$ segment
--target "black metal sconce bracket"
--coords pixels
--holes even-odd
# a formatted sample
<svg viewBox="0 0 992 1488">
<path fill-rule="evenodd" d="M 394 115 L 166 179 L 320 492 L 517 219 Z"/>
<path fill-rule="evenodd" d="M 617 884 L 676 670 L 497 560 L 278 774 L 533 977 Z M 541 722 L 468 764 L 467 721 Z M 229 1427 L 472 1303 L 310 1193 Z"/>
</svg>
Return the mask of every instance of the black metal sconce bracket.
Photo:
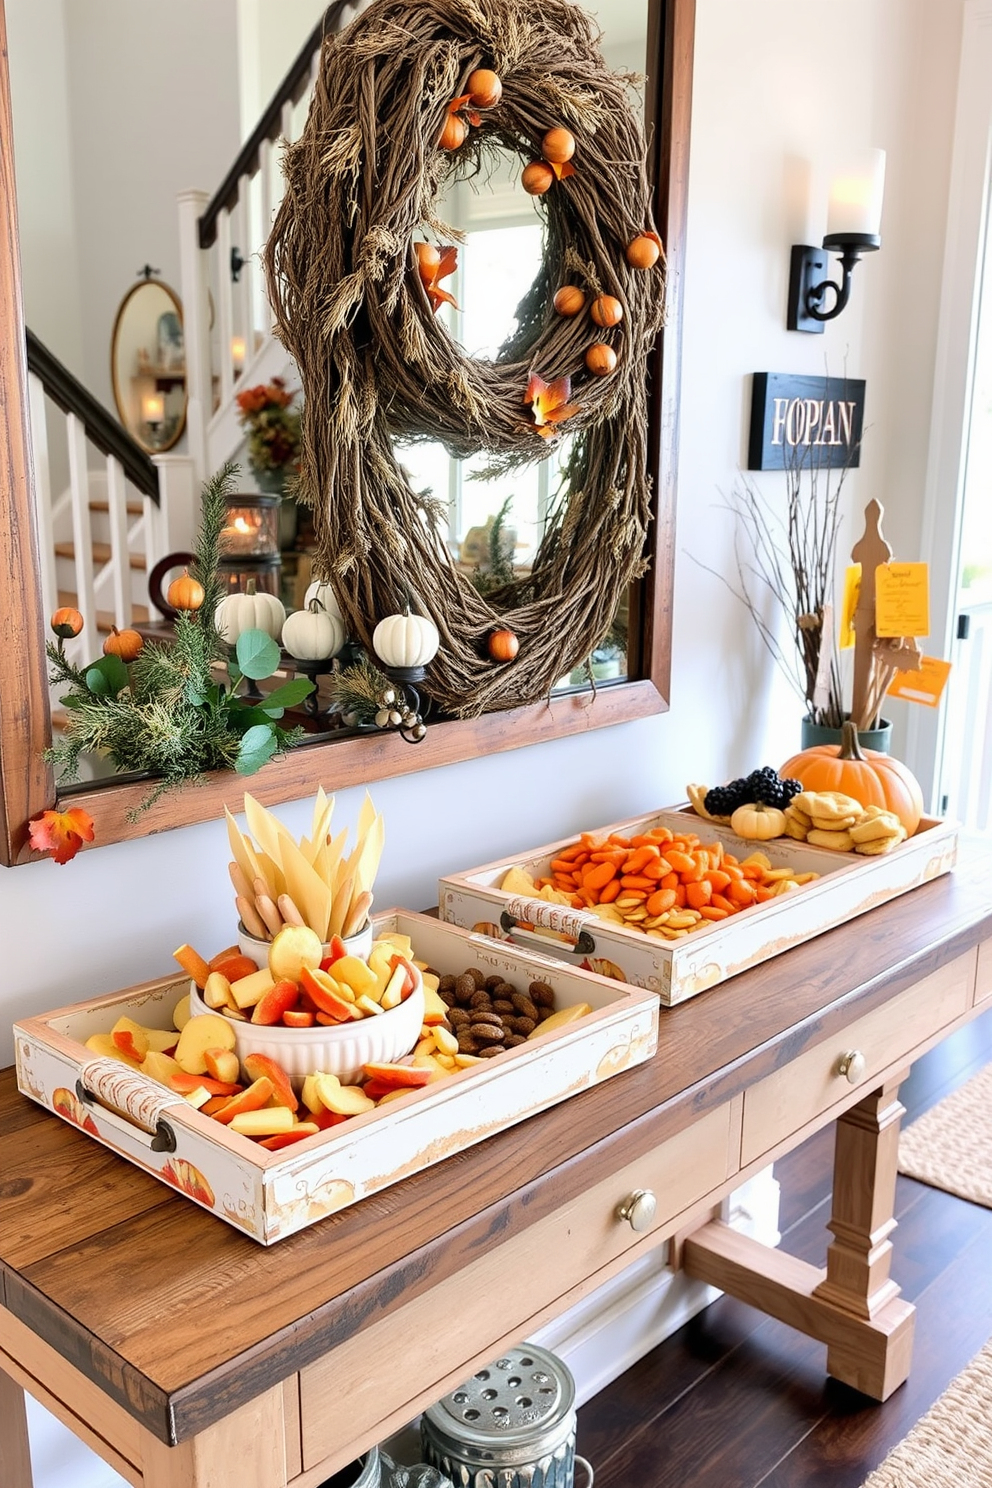
<svg viewBox="0 0 992 1488">
<path fill-rule="evenodd" d="M 877 250 L 881 245 L 880 237 L 864 233 L 837 233 L 825 237 L 821 248 L 805 245 L 793 245 L 791 252 L 787 323 L 787 329 L 822 334 L 825 322 L 839 315 L 849 302 L 853 267 L 864 253 Z M 843 278 L 839 284 L 829 278 L 829 250 L 839 252 Z M 833 302 L 829 307 L 825 304 L 828 290 L 833 291 Z"/>
</svg>

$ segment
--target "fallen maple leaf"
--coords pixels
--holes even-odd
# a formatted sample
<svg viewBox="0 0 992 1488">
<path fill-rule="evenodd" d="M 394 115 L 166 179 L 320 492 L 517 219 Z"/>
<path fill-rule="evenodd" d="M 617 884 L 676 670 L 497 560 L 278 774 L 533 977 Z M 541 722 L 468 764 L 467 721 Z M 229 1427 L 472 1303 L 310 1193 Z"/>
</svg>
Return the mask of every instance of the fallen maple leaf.
<svg viewBox="0 0 992 1488">
<path fill-rule="evenodd" d="M 531 404 L 536 430 L 545 439 L 552 438 L 556 431 L 555 426 L 578 411 L 578 406 L 568 403 L 571 393 L 570 377 L 564 376 L 548 384 L 538 374 L 531 372 L 524 401 Z"/>
<path fill-rule="evenodd" d="M 547 162 L 550 166 L 559 182 L 560 181 L 576 173 L 576 168 L 568 161 L 558 163 L 554 162 Z"/>
<path fill-rule="evenodd" d="M 29 842 L 32 849 L 41 852 L 47 852 L 60 864 L 70 861 L 76 854 L 84 841 L 91 842 L 94 838 L 94 824 L 92 819 L 83 809 L 74 807 L 64 812 L 47 810 L 29 822 Z"/>
</svg>

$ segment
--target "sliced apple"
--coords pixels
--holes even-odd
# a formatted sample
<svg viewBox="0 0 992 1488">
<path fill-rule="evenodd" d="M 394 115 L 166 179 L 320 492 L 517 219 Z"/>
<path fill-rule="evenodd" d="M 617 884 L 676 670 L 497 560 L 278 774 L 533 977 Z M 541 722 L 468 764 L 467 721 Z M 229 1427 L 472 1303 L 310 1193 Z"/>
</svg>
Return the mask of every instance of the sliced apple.
<svg viewBox="0 0 992 1488">
<path fill-rule="evenodd" d="M 215 1119 L 225 1124 L 229 1123 L 235 1116 L 241 1113 L 263 1108 L 274 1092 L 272 1082 L 266 1077 L 260 1077 L 240 1093 L 231 1097 L 222 1108 L 213 1113 Z"/>
<path fill-rule="evenodd" d="M 150 1049 L 141 1064 L 142 1072 L 146 1074 L 151 1078 L 168 1085 L 171 1075 L 181 1073 L 181 1068 L 173 1057 L 161 1051 Z"/>
<path fill-rule="evenodd" d="M 287 924 L 276 933 L 269 947 L 268 966 L 274 981 L 284 978 L 298 982 L 304 968 L 319 968 L 323 955 L 322 945 L 319 935 L 308 926 Z"/>
<path fill-rule="evenodd" d="M 210 1091 L 203 1084 L 199 1084 L 183 1095 L 183 1099 L 195 1109 L 202 1109 L 213 1097 Z"/>
<path fill-rule="evenodd" d="M 279 1104 L 294 1112 L 298 1109 L 299 1103 L 287 1073 L 273 1058 L 262 1053 L 252 1052 L 245 1057 L 244 1064 L 246 1073 L 252 1081 L 266 1076 L 273 1085 L 273 1099 Z"/>
<path fill-rule="evenodd" d="M 407 970 L 405 964 L 399 963 L 392 972 L 380 999 L 380 1005 L 385 1012 L 397 1006 L 404 1000 L 404 990 L 407 980 Z"/>
<path fill-rule="evenodd" d="M 377 986 L 377 978 L 375 973 L 367 963 L 355 955 L 347 955 L 336 960 L 333 964 L 333 975 L 335 980 L 351 988 L 357 996 L 368 993 L 371 989 Z"/>
<path fill-rule="evenodd" d="M 256 1024 L 272 1026 L 282 1023 L 286 1012 L 293 1010 L 299 1001 L 300 989 L 297 983 L 288 979 L 280 979 L 263 995 L 253 1007 L 251 1021 Z"/>
<path fill-rule="evenodd" d="M 181 1031 L 174 1058 L 183 1070 L 192 1074 L 206 1074 L 205 1053 L 206 1049 L 221 1048 L 234 1049 L 236 1040 L 235 1031 L 229 1020 L 215 1013 L 193 1016 Z"/>
<path fill-rule="evenodd" d="M 412 956 L 412 943 L 410 937 L 399 932 L 391 931 L 381 931 L 376 938 L 377 942 L 387 941 L 395 949 L 399 949 L 401 953 L 408 957 Z"/>
<path fill-rule="evenodd" d="M 230 1001 L 232 996 L 231 983 L 227 975 L 216 970 L 210 972 L 202 992 L 202 998 L 206 1005 L 212 1009 L 219 1010 L 225 1007 Z"/>
<path fill-rule="evenodd" d="M 353 996 L 348 988 L 348 996 L 335 984 L 329 974 L 305 968 L 302 974 L 302 984 L 318 1011 L 318 1022 L 321 1014 L 331 1018 L 338 1022 L 345 1022 L 363 1017 L 353 1000 Z"/>
<path fill-rule="evenodd" d="M 269 1150 L 278 1150 L 284 1147 L 291 1145 L 312 1135 L 318 1134 L 321 1129 L 315 1122 L 301 1122 L 290 1130 L 260 1139 L 259 1145 Z"/>
<path fill-rule="evenodd" d="M 238 1084 L 240 1080 L 240 1066 L 236 1050 L 219 1047 L 211 1047 L 204 1050 L 204 1060 L 206 1071 L 213 1079 L 230 1084 Z"/>
<path fill-rule="evenodd" d="M 282 1105 L 268 1108 L 246 1111 L 236 1114 L 228 1123 L 230 1129 L 251 1137 L 265 1137 L 288 1132 L 294 1127 L 294 1120 L 292 1112 Z"/>
<path fill-rule="evenodd" d="M 231 994 L 238 1009 L 243 1011 L 254 1006 L 275 983 L 275 978 L 269 968 L 264 967 L 249 975 L 239 979 L 231 984 Z"/>
<path fill-rule="evenodd" d="M 364 1014 L 368 1016 L 376 1016 L 380 1014 L 384 1011 L 380 1005 L 370 996 L 363 994 L 356 999 L 356 1007 Z"/>
<path fill-rule="evenodd" d="M 116 1059 L 134 1069 L 141 1069 L 142 1062 L 136 1058 L 126 1053 L 115 1041 L 109 1033 L 91 1035 L 85 1042 L 86 1048 L 100 1056 Z"/>
<path fill-rule="evenodd" d="M 181 1031 L 187 1021 L 191 1018 L 190 995 L 187 993 L 178 1000 L 173 1012 L 173 1020 L 176 1031 Z"/>
<path fill-rule="evenodd" d="M 315 1022 L 315 1013 L 309 1009 L 291 1008 L 284 1012 L 282 1021 L 285 1026 L 295 1028 L 305 1028 L 312 1027 Z"/>
<path fill-rule="evenodd" d="M 553 1013 L 545 1020 L 537 1025 L 527 1038 L 532 1039 L 546 1033 L 565 1026 L 590 1013 L 592 1009 L 588 1003 L 581 1002 L 560 1008 Z"/>
<path fill-rule="evenodd" d="M 418 1058 L 431 1060 L 431 1066 L 404 1064 L 385 1062 L 371 1062 L 363 1065 L 363 1071 L 368 1078 L 378 1080 L 392 1088 L 403 1087 L 416 1087 L 426 1084 L 430 1079 L 434 1062 L 429 1054 Z"/>
<path fill-rule="evenodd" d="M 425 1010 L 423 1021 L 424 1026 L 431 1027 L 446 1023 L 448 1009 L 436 990 L 431 989 L 425 983 L 424 988 Z"/>
<path fill-rule="evenodd" d="M 208 962 L 208 968 L 212 971 L 218 969 L 224 961 L 240 955 L 240 946 L 236 943 L 225 948 L 210 958 Z"/>
<path fill-rule="evenodd" d="M 317 1076 L 315 1072 L 306 1076 L 303 1082 L 301 1095 L 302 1103 L 310 1113 L 315 1115 L 325 1109 L 318 1093 L 316 1084 Z"/>
<path fill-rule="evenodd" d="M 130 1057 L 140 1062 L 148 1051 L 149 1044 L 145 1032 L 141 1027 L 127 1019 L 120 1019 L 111 1031 L 111 1037 L 119 1049 Z"/>
<path fill-rule="evenodd" d="M 201 1088 L 206 1090 L 208 1097 L 213 1095 L 231 1097 L 239 1093 L 244 1087 L 238 1082 L 221 1081 L 206 1074 L 191 1074 L 180 1068 L 178 1072 L 170 1076 L 168 1082 L 171 1088 L 180 1094 L 188 1095 Z"/>
</svg>

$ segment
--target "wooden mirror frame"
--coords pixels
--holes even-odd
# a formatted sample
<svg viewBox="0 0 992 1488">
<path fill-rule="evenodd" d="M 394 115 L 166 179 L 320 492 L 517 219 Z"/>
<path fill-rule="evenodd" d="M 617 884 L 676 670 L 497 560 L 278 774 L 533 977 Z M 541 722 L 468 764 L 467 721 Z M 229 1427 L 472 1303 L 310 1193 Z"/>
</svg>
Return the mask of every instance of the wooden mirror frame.
<svg viewBox="0 0 992 1488">
<path fill-rule="evenodd" d="M 126 313 L 138 296 L 150 287 L 161 290 L 172 304 L 181 326 L 183 322 L 182 305 L 176 292 L 162 280 L 145 275 L 127 291 L 117 310 L 111 337 L 110 370 L 112 389 L 116 410 L 121 423 L 135 441 L 149 455 L 165 453 L 174 448 L 182 436 L 186 428 L 188 402 L 185 384 L 185 369 L 183 369 L 183 408 L 175 429 L 171 435 L 160 443 L 152 445 L 145 441 L 139 432 L 130 426 L 126 409 L 126 401 L 119 374 L 118 359 L 118 342 Z"/>
<path fill-rule="evenodd" d="M 636 592 L 628 662 L 633 678 L 588 692 L 555 696 L 540 704 L 432 726 L 424 743 L 412 747 L 394 734 L 368 735 L 292 750 L 251 778 L 252 794 L 267 806 L 308 796 L 331 775 L 336 789 L 433 768 L 656 714 L 667 710 L 670 679 L 682 300 L 695 0 L 649 0 L 647 55 L 658 59 L 648 81 L 645 109 L 655 193 L 655 218 L 668 255 L 667 321 L 651 367 L 650 410 L 654 518 L 649 541 L 650 570 Z M 94 816 L 99 846 L 219 817 L 226 803 L 239 810 L 245 778 L 228 771 L 213 773 L 202 786 L 166 794 L 135 821 L 129 816 L 148 793 L 148 781 L 125 780 L 67 788 L 60 796 L 43 753 L 52 738 L 46 660 L 47 617 L 43 616 L 28 423 L 28 389 L 21 289 L 5 19 L 0 0 L 0 406 L 0 613 L 0 861 L 9 866 L 34 858 L 27 844 L 28 821 L 46 809 L 80 806 Z"/>
</svg>

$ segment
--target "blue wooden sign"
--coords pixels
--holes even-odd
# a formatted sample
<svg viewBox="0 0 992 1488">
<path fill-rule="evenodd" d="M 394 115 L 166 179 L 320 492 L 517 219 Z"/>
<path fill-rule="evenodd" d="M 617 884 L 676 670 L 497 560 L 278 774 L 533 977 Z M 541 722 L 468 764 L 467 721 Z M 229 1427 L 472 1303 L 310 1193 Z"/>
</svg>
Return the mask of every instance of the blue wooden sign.
<svg viewBox="0 0 992 1488">
<path fill-rule="evenodd" d="M 793 468 L 838 468 L 859 466 L 866 382 L 861 379 L 819 377 L 760 372 L 754 373 L 748 455 L 748 470 L 767 470 Z"/>
</svg>

